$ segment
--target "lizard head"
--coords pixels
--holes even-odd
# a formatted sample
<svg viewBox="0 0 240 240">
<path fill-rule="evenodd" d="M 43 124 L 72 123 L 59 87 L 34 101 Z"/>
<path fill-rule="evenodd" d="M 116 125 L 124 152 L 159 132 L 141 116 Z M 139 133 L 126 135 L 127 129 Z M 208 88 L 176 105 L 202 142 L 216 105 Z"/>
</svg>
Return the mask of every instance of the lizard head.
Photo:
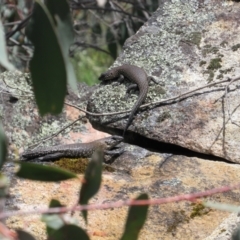
<svg viewBox="0 0 240 240">
<path fill-rule="evenodd" d="M 110 70 L 106 72 L 101 74 L 99 78 L 98 78 L 100 81 L 111 80 L 118 77 L 118 72 L 113 69 Z"/>
<path fill-rule="evenodd" d="M 107 145 L 107 149 L 111 149 L 113 148 L 121 142 L 123 141 L 123 137 L 114 135 L 110 137 L 105 140 L 105 144 Z"/>
</svg>

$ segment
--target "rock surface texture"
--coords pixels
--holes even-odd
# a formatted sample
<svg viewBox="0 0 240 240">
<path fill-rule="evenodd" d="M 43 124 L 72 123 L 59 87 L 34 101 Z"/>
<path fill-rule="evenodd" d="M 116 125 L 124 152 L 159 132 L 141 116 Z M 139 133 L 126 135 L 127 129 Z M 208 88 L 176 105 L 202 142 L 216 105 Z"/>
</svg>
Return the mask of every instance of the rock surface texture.
<svg viewBox="0 0 240 240">
<path fill-rule="evenodd" d="M 240 180 L 240 136 L 239 81 L 219 84 L 173 100 L 151 105 L 138 112 L 127 134 L 127 140 L 146 146 L 148 149 L 133 145 L 125 144 L 125 152 L 111 164 L 116 170 L 112 172 L 105 171 L 100 191 L 91 201 L 101 203 L 112 202 L 136 197 L 141 193 L 147 193 L 151 199 L 164 198 L 179 195 L 200 192 L 217 187 L 235 184 Z M 114 66 L 128 63 L 142 67 L 160 83 L 157 85 L 153 84 L 150 88 L 146 103 L 155 102 L 175 97 L 204 85 L 229 78 L 233 79 L 240 76 L 240 3 L 229 1 L 200 1 L 194 0 L 184 1 L 160 1 L 159 8 L 148 22 L 132 37 L 125 44 L 124 49 Z M 0 100 L 0 113 L 6 134 L 9 140 L 10 159 L 16 159 L 19 153 L 33 143 L 50 135 L 78 118 L 79 112 L 71 107 L 66 107 L 60 116 L 39 118 L 33 98 L 29 98 L 29 86 L 22 86 L 28 76 L 20 73 L 2 73 L 0 77 L 6 84 L 0 85 L 2 92 L 6 92 Z M 204 239 L 208 240 L 223 239 L 231 239 L 231 235 L 238 224 L 240 218 L 227 212 L 206 208 L 195 202 L 182 201 L 150 207 L 147 220 L 140 234 L 139 240 Z M 10 199 L 5 210 L 13 209 L 30 210 L 48 206 L 50 200 L 54 198 L 67 205 L 74 205 L 78 199 L 80 184 L 79 179 L 57 183 L 39 183 L 13 178 L 14 165 L 8 162 L 5 166 L 5 173 L 11 177 Z M 87 229 L 91 239 L 115 240 L 120 238 L 123 231 L 128 208 L 118 208 L 102 211 L 90 211 Z M 125 102 L 124 96 L 129 80 L 117 86 L 110 84 L 97 86 L 88 103 L 88 110 L 97 113 L 130 110 L 137 98 L 137 92 Z M 42 144 L 51 145 L 94 140 L 89 138 L 91 131 L 81 121 L 68 130 Z M 10 228 L 24 228 L 39 239 L 46 239 L 44 225 L 36 215 L 25 217 L 11 217 L 6 221 Z M 88 116 L 95 128 L 108 131 L 110 133 L 119 133 L 125 126 L 129 113 L 115 116 L 94 117 Z M 218 194 L 204 199 L 231 204 L 239 204 L 240 190 L 236 190 L 222 194 Z M 92 91 L 79 85 L 79 95 L 70 94 L 67 100 L 73 104 L 80 105 L 89 97 Z M 78 211 L 73 215 L 84 228 L 84 222 Z"/>
<path fill-rule="evenodd" d="M 229 78 L 233 79 L 240 76 L 240 69 L 239 65 L 240 57 L 240 14 L 240 3 L 230 1 L 162 1 L 161 5 L 148 22 L 132 37 L 125 43 L 124 50 L 114 65 L 129 64 L 144 68 L 149 75 L 155 77 L 160 85 L 150 87 L 146 103 L 155 102 L 175 97 L 202 86 Z M 146 108 L 137 115 L 129 129 L 129 135 L 132 139 L 135 133 L 160 142 L 171 143 L 198 152 L 218 156 L 233 162 L 240 163 L 240 153 L 239 149 L 240 133 L 239 80 L 234 83 L 226 83 L 215 85 L 173 100 L 158 104 L 152 104 L 150 108 Z M 127 81 L 119 86 L 104 85 L 96 91 L 88 105 L 88 111 L 103 113 L 130 110 L 137 98 L 135 94 L 126 102 L 124 98 L 126 87 L 131 82 Z M 97 128 L 106 130 L 111 133 L 120 132 L 116 129 L 124 129 L 129 113 L 114 116 L 90 117 L 91 123 Z M 227 91 L 226 85 L 230 85 Z"/>
</svg>

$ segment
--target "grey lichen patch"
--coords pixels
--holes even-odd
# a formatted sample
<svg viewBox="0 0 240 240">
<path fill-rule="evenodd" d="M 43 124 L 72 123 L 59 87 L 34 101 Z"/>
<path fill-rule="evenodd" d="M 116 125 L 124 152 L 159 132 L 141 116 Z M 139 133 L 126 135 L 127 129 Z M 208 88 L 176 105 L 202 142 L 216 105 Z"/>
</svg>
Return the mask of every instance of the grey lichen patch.
<svg viewBox="0 0 240 240">
<path fill-rule="evenodd" d="M 190 213 L 190 218 L 194 218 L 200 216 L 208 214 L 211 211 L 210 208 L 206 208 L 203 204 L 199 203 L 193 203 L 191 204 L 193 208 L 191 214 Z"/>
<path fill-rule="evenodd" d="M 94 103 L 92 106 L 95 108 L 90 110 L 93 111 L 97 113 L 108 112 L 116 112 L 120 111 L 131 110 L 133 106 L 136 102 L 138 98 L 139 92 L 138 90 L 134 91 L 126 98 L 126 93 L 127 87 L 130 83 L 125 84 L 121 84 L 116 86 L 113 84 L 102 86 L 94 92 L 94 93 L 91 98 Z M 161 100 L 166 93 L 165 89 L 161 86 L 155 84 L 151 86 L 150 85 L 147 97 L 146 102 L 155 101 Z M 104 121 L 108 118 L 107 116 L 103 116 Z"/>
<path fill-rule="evenodd" d="M 213 60 L 212 58 L 207 68 L 209 70 L 215 70 L 220 68 L 223 66 L 221 65 L 222 59 L 220 58 L 214 58 Z"/>
<path fill-rule="evenodd" d="M 222 74 L 220 74 L 216 76 L 216 79 L 221 79 L 225 76 Z"/>
<path fill-rule="evenodd" d="M 100 109 L 107 112 L 110 111 L 119 111 L 124 110 L 124 107 L 127 107 L 126 101 L 123 101 L 125 98 L 127 88 L 123 85 L 121 84 L 117 86 L 111 85 L 112 84 L 108 85 L 102 86 L 100 88 L 95 91 L 91 98 L 94 99 L 97 113 Z M 131 97 L 127 98 L 131 100 Z"/>
<path fill-rule="evenodd" d="M 218 53 L 219 49 L 218 47 L 209 45 L 205 45 L 204 47 L 203 45 L 202 52 L 203 57 L 205 57 L 209 54 L 214 54 Z"/>
<path fill-rule="evenodd" d="M 212 82 L 214 78 L 214 72 L 213 71 L 209 71 L 209 76 L 207 80 L 208 83 Z"/>
<path fill-rule="evenodd" d="M 127 110 L 132 108 L 133 104 L 134 104 L 134 99 L 136 102 L 137 97 L 135 94 L 131 94 L 126 101 L 125 97 L 127 88 L 124 84 L 117 85 L 109 84 L 107 85 L 101 86 L 92 94 L 91 99 L 89 105 L 91 109 L 89 110 L 96 113 L 108 113 Z M 103 116 L 100 118 L 102 122 L 109 121 L 107 120 L 112 119 L 116 116 L 114 115 L 110 116 Z M 100 117 L 94 117 L 95 120 L 98 121 Z M 125 116 L 125 113 L 124 115 L 121 116 Z"/>
<path fill-rule="evenodd" d="M 231 68 L 224 69 L 220 69 L 219 72 L 223 74 L 226 74 L 232 71 L 233 69 L 233 67 L 229 67 Z"/>
<path fill-rule="evenodd" d="M 226 41 L 222 41 L 220 44 L 221 47 L 226 47 L 228 44 L 228 42 Z"/>
<path fill-rule="evenodd" d="M 160 85 L 153 85 L 155 86 L 150 86 L 149 89 L 146 101 L 144 102 L 148 102 L 159 101 L 165 97 L 166 96 L 166 92 L 165 88 Z"/>
<path fill-rule="evenodd" d="M 191 33 L 187 36 L 186 41 L 193 44 L 198 46 L 198 48 L 201 42 L 202 35 L 201 32 L 193 32 Z"/>
<path fill-rule="evenodd" d="M 211 11 L 197 11 L 198 7 L 195 3 L 187 1 L 175 1 L 173 2 L 165 1 L 161 10 L 158 10 L 152 20 L 147 27 L 144 27 L 135 35 L 138 36 L 133 44 L 126 43 L 124 47 L 124 51 L 117 60 L 117 64 L 130 63 L 144 68 L 149 74 L 154 69 L 161 67 L 161 80 L 165 83 L 167 87 L 175 87 L 179 81 L 182 79 L 185 66 L 196 63 L 190 62 L 189 58 L 193 59 L 199 52 L 198 48 L 199 48 L 203 38 L 202 33 L 207 23 L 211 23 L 215 16 Z M 146 33 L 145 29 L 151 27 L 151 22 L 154 22 L 154 27 L 159 29 L 152 34 Z M 173 66 L 179 65 L 183 66 L 183 70 L 180 72 L 174 72 Z M 186 52 L 184 47 L 180 46 L 183 41 L 186 46 Z M 195 24 L 188 24 L 192 22 Z"/>
<path fill-rule="evenodd" d="M 201 61 L 200 61 L 199 65 L 200 67 L 206 64 L 207 62 L 203 60 Z"/>
<path fill-rule="evenodd" d="M 236 51 L 240 48 L 240 44 L 237 44 L 231 47 L 232 51 Z"/>
<path fill-rule="evenodd" d="M 164 121 L 172 117 L 171 116 L 171 115 L 169 111 L 165 111 L 158 117 L 157 122 L 159 122 L 159 123 Z"/>
<path fill-rule="evenodd" d="M 173 234 L 174 235 L 176 230 L 179 225 L 184 223 L 188 223 L 190 219 L 186 214 L 184 210 L 179 210 L 181 211 L 173 211 L 171 215 L 172 215 L 167 222 L 167 232 L 169 232 Z"/>
<path fill-rule="evenodd" d="M 21 148 L 21 151 L 31 145 L 57 132 L 65 126 L 69 124 L 72 120 L 67 117 L 65 111 L 61 114 L 57 116 L 47 116 L 43 117 L 39 116 L 37 107 L 35 103 L 34 96 L 32 92 L 31 79 L 29 74 L 23 73 L 16 71 L 11 72 L 5 72 L 0 75 L 1 85 L 0 85 L 3 89 L 6 88 L 11 95 L 16 96 L 19 100 L 14 103 L 9 103 L 9 95 L 4 95 L 3 102 L 1 105 L 1 114 L 3 118 L 2 122 L 9 141 L 9 145 L 18 149 Z M 69 138 L 68 133 L 72 130 L 68 128 L 61 133 L 57 137 L 57 141 L 63 137 Z M 56 138 L 51 138 L 46 142 L 40 142 L 40 147 L 42 144 L 49 145 L 56 144 Z M 79 121 L 74 127 L 83 125 Z"/>
<path fill-rule="evenodd" d="M 204 72 L 204 74 L 208 74 L 209 75 L 207 81 L 208 82 L 209 82 L 213 81 L 214 77 L 214 71 L 212 70 L 208 70 Z"/>
<path fill-rule="evenodd" d="M 28 73 L 24 73 L 17 71 L 7 71 L 0 74 L 0 78 L 4 83 L 8 89 L 12 94 L 15 94 L 20 95 L 18 94 L 24 95 L 22 94 L 26 95 L 26 93 L 31 94 L 32 94 L 31 89 L 31 81 L 30 74 Z"/>
</svg>

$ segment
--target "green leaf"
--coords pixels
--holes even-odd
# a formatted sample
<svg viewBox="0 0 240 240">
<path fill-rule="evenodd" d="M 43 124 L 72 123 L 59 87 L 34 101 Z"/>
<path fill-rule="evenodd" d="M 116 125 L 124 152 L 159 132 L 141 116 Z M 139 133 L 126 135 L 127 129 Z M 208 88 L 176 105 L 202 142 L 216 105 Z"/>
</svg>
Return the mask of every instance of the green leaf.
<svg viewBox="0 0 240 240">
<path fill-rule="evenodd" d="M 6 197 L 9 193 L 9 180 L 5 175 L 1 174 L 0 175 L 0 198 L 6 198 Z"/>
<path fill-rule="evenodd" d="M 240 238 L 240 228 L 238 227 L 234 232 L 232 235 L 232 236 L 231 240 L 239 240 Z"/>
<path fill-rule="evenodd" d="M 32 59 L 30 62 L 30 69 L 32 77 L 34 93 L 35 93 L 36 100 L 39 110 L 42 115 L 49 113 L 57 114 L 61 112 L 64 102 L 64 98 L 66 93 L 67 77 L 67 72 L 63 55 L 58 37 L 55 29 L 53 20 L 47 8 L 42 4 L 40 0 L 36 0 L 34 6 L 33 15 L 30 23 L 27 29 L 27 35 L 34 45 L 34 54 Z"/>
<path fill-rule="evenodd" d="M 108 28 L 107 31 L 106 37 L 106 41 L 108 45 L 108 49 L 110 53 L 114 60 L 115 58 L 116 60 L 117 54 L 117 46 L 115 38 L 110 28 Z"/>
<path fill-rule="evenodd" d="M 65 225 L 65 223 L 61 215 L 59 214 L 43 214 L 42 217 L 42 221 L 46 223 L 47 229 L 47 234 L 50 235 L 54 233 L 54 232 L 60 228 Z M 59 201 L 55 199 L 52 199 L 49 205 L 50 208 L 59 207 L 63 207 Z"/>
<path fill-rule="evenodd" d="M 219 210 L 224 211 L 239 213 L 240 209 L 240 206 L 235 205 L 231 204 L 220 203 L 220 202 L 205 201 L 204 203 L 203 201 L 203 205 L 206 207 L 208 207 Z"/>
<path fill-rule="evenodd" d="M 99 23 L 95 23 L 92 27 L 91 29 L 93 33 L 98 34 L 100 35 L 102 32 L 101 25 Z"/>
<path fill-rule="evenodd" d="M 62 219 L 60 215 L 55 214 L 51 215 L 47 214 L 44 214 L 41 219 L 42 221 L 46 223 L 47 229 L 47 234 L 50 235 L 54 234 L 55 230 L 56 231 L 65 225 L 64 220 Z"/>
<path fill-rule="evenodd" d="M 0 22 L 0 65 L 7 69 L 8 70 L 12 70 L 16 69 L 14 67 L 8 60 L 6 48 L 5 36 L 3 26 L 1 20 Z"/>
<path fill-rule="evenodd" d="M 1 125 L 0 126 L 0 169 L 1 169 L 3 165 L 6 160 L 7 150 L 7 141 Z"/>
<path fill-rule="evenodd" d="M 17 163 L 21 165 L 19 170 L 16 174 L 18 177 L 32 180 L 43 181 L 52 182 L 61 181 L 77 177 L 77 175 L 71 172 L 58 168 L 50 166 L 46 166 L 32 163 L 23 162 L 19 162 Z"/>
<path fill-rule="evenodd" d="M 101 183 L 102 173 L 103 151 L 102 150 L 98 150 L 94 152 L 94 153 L 91 160 L 88 165 L 85 173 L 84 180 L 80 192 L 79 204 L 83 205 L 88 204 L 89 199 L 93 197 L 98 191 L 100 187 Z M 87 211 L 82 211 L 85 220 L 87 223 Z"/>
<path fill-rule="evenodd" d="M 18 234 L 18 238 L 16 239 L 21 240 L 35 240 L 35 238 L 30 234 L 22 230 L 16 230 L 17 234 Z"/>
<path fill-rule="evenodd" d="M 49 205 L 50 208 L 61 207 L 65 206 L 61 204 L 60 201 L 56 200 L 57 199 L 52 199 Z"/>
<path fill-rule="evenodd" d="M 120 37 L 119 42 L 122 47 L 124 43 L 129 36 L 128 31 L 126 25 L 126 23 L 125 22 L 121 22 L 119 25 L 119 27 Z"/>
<path fill-rule="evenodd" d="M 62 51 L 66 66 L 67 74 L 67 78 L 68 82 L 72 89 L 77 89 L 77 85 L 76 83 L 77 81 L 75 73 L 71 61 L 70 63 L 69 54 L 69 48 L 72 43 L 73 43 L 74 39 L 74 35 L 73 24 L 71 18 L 70 9 L 68 4 L 66 0 L 47 0 L 46 5 L 52 17 L 55 22 L 56 31 L 60 45 Z"/>
<path fill-rule="evenodd" d="M 47 214 L 43 214 L 42 217 L 42 221 L 46 223 L 47 228 L 47 232 L 48 236 L 50 236 L 52 235 L 62 227 L 68 224 L 78 225 L 78 220 L 72 217 L 66 216 L 66 214 L 57 213 L 51 214 L 53 213 L 49 213 Z M 59 207 L 63 207 L 63 206 L 58 200 L 52 199 L 49 206 L 51 210 L 51 208 Z"/>
<path fill-rule="evenodd" d="M 123 235 L 121 238 L 121 240 L 137 240 L 138 238 L 139 233 L 145 222 L 147 215 L 148 208 L 149 206 L 147 205 L 143 205 L 145 206 L 134 206 L 130 207 L 128 214 L 128 217 L 125 226 L 125 230 Z M 142 194 L 135 200 L 146 200 L 148 199 L 148 195 L 146 194 Z"/>
<path fill-rule="evenodd" d="M 79 227 L 75 225 L 66 225 L 62 227 L 59 230 L 55 231 L 52 235 L 48 236 L 48 240 L 84 240 L 90 240 L 89 236 L 87 234 L 84 230 Z"/>
</svg>

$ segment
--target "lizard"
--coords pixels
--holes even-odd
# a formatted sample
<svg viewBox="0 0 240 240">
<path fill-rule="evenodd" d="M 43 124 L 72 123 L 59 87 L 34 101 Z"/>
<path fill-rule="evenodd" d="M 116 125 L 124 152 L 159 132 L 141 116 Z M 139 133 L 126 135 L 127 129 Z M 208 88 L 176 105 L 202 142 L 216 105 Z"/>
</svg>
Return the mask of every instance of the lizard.
<svg viewBox="0 0 240 240">
<path fill-rule="evenodd" d="M 80 158 L 80 157 L 84 158 L 91 157 L 91 156 L 96 149 L 101 148 L 104 152 L 104 154 L 109 155 L 120 155 L 123 151 L 123 149 L 117 148 L 118 144 L 123 141 L 123 137 L 114 135 L 109 137 L 104 138 L 87 143 L 80 143 L 60 145 L 53 146 L 47 147 L 41 147 L 34 150 L 28 150 L 24 152 L 21 156 L 21 159 L 26 161 L 35 160 L 45 161 L 49 160 L 53 160 L 66 157 L 67 158 Z"/>
<path fill-rule="evenodd" d="M 121 82 L 122 82 L 124 78 L 126 78 L 134 83 L 129 86 L 126 92 L 127 96 L 131 90 L 137 87 L 139 88 L 139 95 L 137 100 L 132 109 L 130 114 L 126 125 L 123 132 L 123 138 L 125 135 L 125 133 L 132 122 L 135 114 L 142 103 L 143 103 L 147 96 L 149 85 L 149 83 L 151 80 L 157 83 L 153 77 L 147 76 L 145 70 L 141 68 L 134 65 L 124 64 L 124 65 L 117 67 L 115 67 L 100 75 L 99 80 L 102 81 L 112 80 L 116 79 Z"/>
</svg>

